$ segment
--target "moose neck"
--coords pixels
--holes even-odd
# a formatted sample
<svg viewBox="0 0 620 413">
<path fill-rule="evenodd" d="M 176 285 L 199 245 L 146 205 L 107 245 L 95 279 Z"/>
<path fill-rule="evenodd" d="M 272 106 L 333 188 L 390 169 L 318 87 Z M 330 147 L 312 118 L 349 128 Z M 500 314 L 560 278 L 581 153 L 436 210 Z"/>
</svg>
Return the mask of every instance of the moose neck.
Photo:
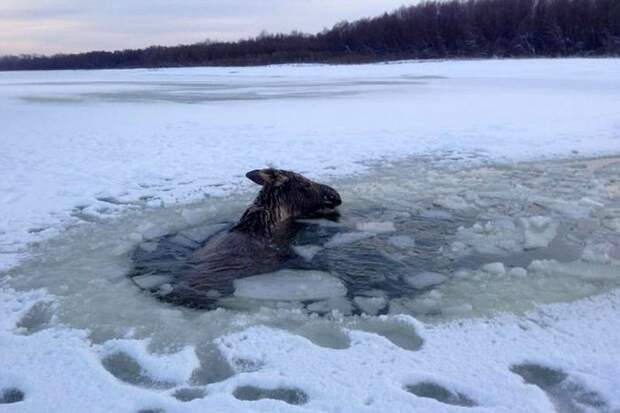
<svg viewBox="0 0 620 413">
<path fill-rule="evenodd" d="M 254 235 L 272 238 L 285 238 L 289 231 L 292 221 L 292 213 L 278 202 L 276 197 L 272 196 L 264 190 L 259 195 L 252 206 L 246 210 L 238 223 L 232 229 L 237 231 L 248 233 Z"/>
</svg>

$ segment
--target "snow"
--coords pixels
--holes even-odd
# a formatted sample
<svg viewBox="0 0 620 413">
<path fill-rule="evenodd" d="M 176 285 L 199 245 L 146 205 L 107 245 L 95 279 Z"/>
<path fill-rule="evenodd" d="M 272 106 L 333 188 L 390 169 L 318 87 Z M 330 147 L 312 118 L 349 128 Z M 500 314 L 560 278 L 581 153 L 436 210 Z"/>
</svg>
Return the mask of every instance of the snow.
<svg viewBox="0 0 620 413">
<path fill-rule="evenodd" d="M 415 62 L 349 66 L 295 65 L 252 68 L 214 68 L 0 73 L 0 327 L 0 394 L 23 392 L 24 401 L 1 405 L 2 412 L 93 412 L 159 410 L 167 412 L 309 412 L 462 411 L 466 409 L 410 393 L 420 383 L 430 383 L 437 394 L 462 395 L 474 403 L 471 412 L 554 412 L 554 403 L 569 407 L 574 402 L 561 386 L 600 401 L 593 411 L 619 411 L 620 267 L 618 184 L 596 178 L 603 167 L 611 177 L 617 157 L 567 165 L 536 162 L 513 170 L 514 182 L 485 165 L 513 166 L 520 162 L 620 154 L 620 61 L 614 58 Z M 374 248 L 387 243 L 408 258 L 427 248 L 424 237 L 402 232 L 413 216 L 462 226 L 437 259 L 472 259 L 452 274 L 427 271 L 409 277 L 418 295 L 397 298 L 356 292 L 351 301 L 337 274 L 304 270 L 259 275 L 237 283 L 236 308 L 202 312 L 164 305 L 138 290 L 126 277 L 133 247 L 155 252 L 159 236 L 178 232 L 178 242 L 201 243 L 229 224 L 217 224 L 241 213 L 257 189 L 244 176 L 245 172 L 269 164 L 301 172 L 323 183 L 341 182 L 351 198 L 375 198 L 409 212 L 342 224 L 327 220 L 303 220 L 329 232 L 326 253 L 367 238 Z M 451 174 L 424 168 L 404 177 L 390 175 L 409 156 L 443 165 Z M 566 378 L 554 388 L 541 388 L 514 371 L 537 372 L 547 368 Z M 573 243 L 584 247 L 559 259 L 553 245 L 570 229 Z M 135 280 L 144 286 L 165 288 L 167 279 L 158 274 Z M 311 261 L 320 245 L 300 245 L 296 252 Z M 301 407 L 284 402 L 298 390 Z M 259 401 L 242 401 L 249 394 L 268 395 Z M 356 174 L 361 178 L 351 184 L 346 177 Z"/>
<path fill-rule="evenodd" d="M 294 301 L 317 300 L 346 295 L 346 289 L 339 279 L 327 273 L 316 271 L 290 270 L 285 269 L 272 273 L 258 275 L 240 279 L 234 281 L 235 290 L 234 295 L 237 297 L 264 300 L 283 300 Z"/>
</svg>

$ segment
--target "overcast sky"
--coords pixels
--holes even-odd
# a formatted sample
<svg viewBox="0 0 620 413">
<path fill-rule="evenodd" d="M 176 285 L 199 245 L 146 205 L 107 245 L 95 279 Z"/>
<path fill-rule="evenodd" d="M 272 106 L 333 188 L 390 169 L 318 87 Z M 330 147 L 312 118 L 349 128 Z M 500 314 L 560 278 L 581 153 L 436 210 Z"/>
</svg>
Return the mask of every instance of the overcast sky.
<svg viewBox="0 0 620 413">
<path fill-rule="evenodd" d="M 232 40 L 254 36 L 264 29 L 272 33 L 296 30 L 314 33 L 339 21 L 371 16 L 390 11 L 413 0 L 181 0 L 0 0 L 0 55 L 27 53 L 49 54 L 61 52 L 77 52 L 91 50 L 113 50 L 127 48 L 137 48 L 153 45 L 170 45 L 199 42 L 208 38 L 214 40 Z"/>
</svg>

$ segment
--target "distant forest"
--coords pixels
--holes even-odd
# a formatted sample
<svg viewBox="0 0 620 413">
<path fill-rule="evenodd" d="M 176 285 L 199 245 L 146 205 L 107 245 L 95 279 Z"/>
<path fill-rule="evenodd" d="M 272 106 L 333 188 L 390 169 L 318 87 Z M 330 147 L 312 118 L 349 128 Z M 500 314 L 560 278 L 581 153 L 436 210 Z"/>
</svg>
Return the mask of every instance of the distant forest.
<svg viewBox="0 0 620 413">
<path fill-rule="evenodd" d="M 313 35 L 296 32 L 288 34 L 262 34 L 254 38 L 232 42 L 206 42 L 168 47 L 155 46 L 142 49 L 110 52 L 96 51 L 78 54 L 62 54 L 51 56 L 22 55 L 0 57 L 0 70 L 100 69 L 105 68 L 147 68 L 193 66 L 261 65 L 265 64 L 314 62 L 349 63 L 402 59 L 592 56 L 620 56 L 620 0 L 455 0 L 451 1 L 430 1 L 396 10 L 377 17 L 338 23 L 334 27 Z"/>
</svg>

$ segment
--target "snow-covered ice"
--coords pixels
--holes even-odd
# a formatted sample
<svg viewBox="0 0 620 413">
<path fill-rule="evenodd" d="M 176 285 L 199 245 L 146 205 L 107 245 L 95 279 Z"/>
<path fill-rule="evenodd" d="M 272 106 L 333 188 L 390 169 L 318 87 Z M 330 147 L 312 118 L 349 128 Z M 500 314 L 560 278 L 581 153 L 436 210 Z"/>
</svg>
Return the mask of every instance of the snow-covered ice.
<svg viewBox="0 0 620 413">
<path fill-rule="evenodd" d="M 620 61 L 616 59 L 519 60 L 410 62 L 350 66 L 296 65 L 253 68 L 214 68 L 0 73 L 0 347 L 0 410 L 10 412 L 147 412 L 350 412 L 421 411 L 521 412 L 586 411 L 609 412 L 619 411 L 620 285 L 620 116 Z M 312 239 L 295 245 L 304 269 L 257 276 L 237 282 L 237 297 L 221 297 L 222 308 L 207 313 L 163 304 L 130 280 L 133 250 L 155 255 L 163 239 L 192 249 L 239 217 L 258 189 L 244 177 L 246 171 L 270 164 L 297 171 L 338 188 L 344 198 L 340 219 L 303 220 Z M 132 277 L 144 290 L 169 287 L 167 273 Z M 424 284 L 402 289 L 407 276 Z"/>
</svg>

